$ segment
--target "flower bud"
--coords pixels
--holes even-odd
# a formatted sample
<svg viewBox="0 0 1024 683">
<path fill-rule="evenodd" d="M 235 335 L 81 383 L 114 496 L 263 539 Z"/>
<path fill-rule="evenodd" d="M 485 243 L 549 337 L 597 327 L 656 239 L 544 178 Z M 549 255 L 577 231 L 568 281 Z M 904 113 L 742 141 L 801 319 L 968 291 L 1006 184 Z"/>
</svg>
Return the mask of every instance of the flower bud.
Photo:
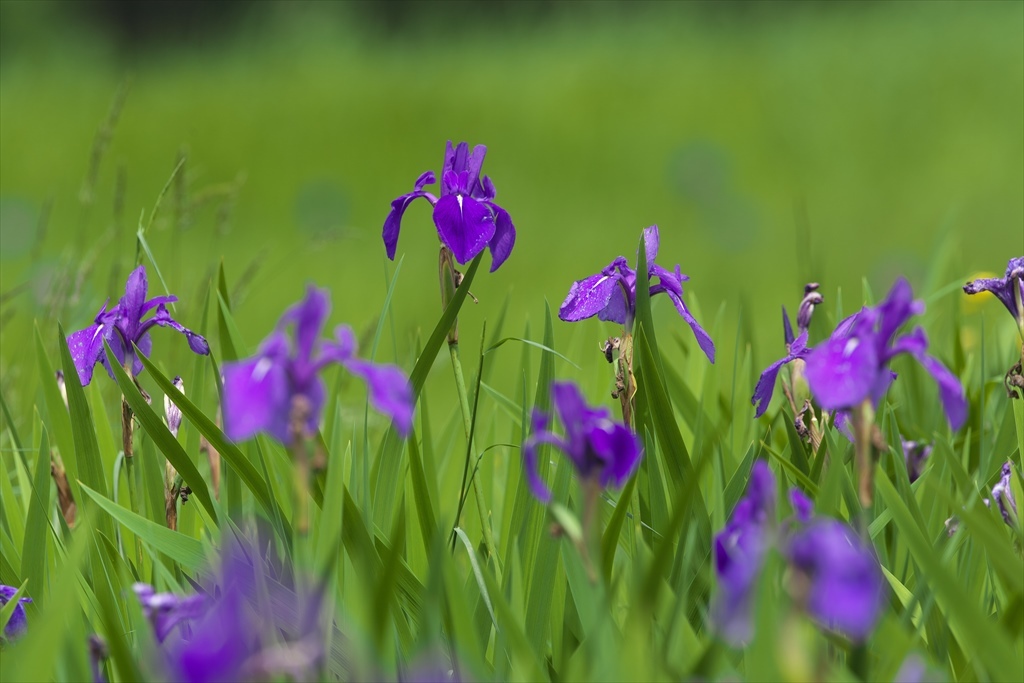
<svg viewBox="0 0 1024 683">
<path fill-rule="evenodd" d="M 177 437 L 182 420 L 182 413 L 180 409 L 177 405 L 173 403 L 169 397 L 165 394 L 164 401 L 165 414 L 167 425 L 173 436 Z M 184 389 L 183 382 L 180 376 L 176 376 L 173 381 L 173 386 L 184 395 Z"/>
<path fill-rule="evenodd" d="M 800 305 L 797 318 L 797 325 L 800 332 L 808 329 L 813 313 L 815 306 L 823 303 L 823 296 L 817 291 L 819 288 L 819 283 L 809 283 L 804 287 L 805 294 Z"/>
</svg>

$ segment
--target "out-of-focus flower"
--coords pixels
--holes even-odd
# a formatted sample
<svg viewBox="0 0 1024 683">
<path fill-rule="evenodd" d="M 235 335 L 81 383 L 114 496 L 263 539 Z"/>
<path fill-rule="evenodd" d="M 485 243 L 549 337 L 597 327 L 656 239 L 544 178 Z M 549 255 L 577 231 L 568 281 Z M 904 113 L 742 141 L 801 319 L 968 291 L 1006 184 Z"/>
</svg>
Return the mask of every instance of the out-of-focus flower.
<svg viewBox="0 0 1024 683">
<path fill-rule="evenodd" d="M 152 343 L 149 332 L 155 326 L 168 327 L 185 335 L 192 352 L 204 355 L 209 354 L 209 346 L 204 337 L 186 328 L 172 318 L 165 305 L 177 301 L 177 296 L 161 296 L 146 300 L 148 286 L 145 267 L 140 265 L 130 274 L 126 283 L 125 293 L 116 306 L 107 311 L 106 302 L 96 316 L 93 325 L 73 333 L 67 339 L 70 352 L 82 384 L 89 385 L 96 362 L 101 362 L 113 378 L 112 372 L 103 349 L 103 341 L 106 340 L 121 365 L 130 364 L 134 376 L 143 371 L 142 361 L 135 357 L 133 343 L 146 355 L 150 354 Z M 143 321 L 144 316 L 155 309 L 155 314 Z"/>
<path fill-rule="evenodd" d="M 630 332 L 635 316 L 636 272 L 628 266 L 628 261 L 621 255 L 598 273 L 574 282 L 559 309 L 560 320 L 572 322 L 596 316 L 601 320 L 620 323 Z M 682 299 L 683 292 L 682 283 L 690 278 L 682 273 L 678 264 L 672 272 L 655 263 L 660 242 L 658 225 L 654 225 L 644 229 L 644 236 L 648 279 L 658 278 L 658 283 L 649 287 L 651 296 L 664 293 L 670 298 L 681 316 L 691 328 L 700 347 L 710 361 L 714 364 L 715 350 L 713 341 L 689 311 Z"/>
<path fill-rule="evenodd" d="M 165 416 L 168 428 L 173 436 L 177 437 L 183 417 L 181 410 L 169 397 L 165 395 L 164 400 Z M 184 394 L 184 385 L 181 376 L 176 376 L 173 381 L 174 387 L 180 392 Z"/>
<path fill-rule="evenodd" d="M 1004 278 L 982 278 L 966 283 L 963 287 L 963 291 L 970 296 L 984 291 L 991 293 L 999 299 L 1011 314 L 1024 335 L 1024 290 L 1024 256 L 1009 259 Z"/>
<path fill-rule="evenodd" d="M 421 174 L 414 184 L 414 190 L 395 199 L 384 224 L 382 236 L 389 259 L 394 259 L 403 215 L 409 204 L 417 198 L 425 198 L 434 206 L 433 218 L 440 240 L 454 255 L 458 262 L 464 264 L 488 247 L 492 256 L 491 272 L 497 270 L 512 252 L 516 236 L 515 228 L 507 211 L 494 202 L 496 190 L 489 176 L 479 177 L 487 149 L 484 145 L 477 145 L 470 152 L 468 143 L 462 141 L 455 147 L 448 140 L 441 176 L 441 198 L 423 190 L 424 186 L 436 183 L 436 176 L 431 170 Z"/>
<path fill-rule="evenodd" d="M 23 634 L 27 628 L 27 618 L 24 604 L 31 603 L 32 599 L 29 597 L 21 597 L 14 608 L 10 618 L 5 627 L 3 633 L 4 638 L 8 640 L 13 640 Z M 18 588 L 0 584 L 0 607 L 4 606 L 18 593 Z"/>
<path fill-rule="evenodd" d="M 610 412 L 605 408 L 590 408 L 577 386 L 570 382 L 556 382 L 551 385 L 553 404 L 565 428 L 565 437 L 560 437 L 548 429 L 549 416 L 539 411 L 533 412 L 532 433 L 524 445 L 524 462 L 531 492 L 542 502 L 548 503 L 552 495 L 538 473 L 537 449 L 542 444 L 555 445 L 570 458 L 582 480 L 597 480 L 601 486 L 621 486 L 633 472 L 641 457 L 641 446 L 638 439 L 625 425 L 610 420 Z"/>
<path fill-rule="evenodd" d="M 933 448 L 931 444 L 921 442 L 902 440 L 901 438 L 903 451 L 909 479 L 911 483 L 915 482 L 921 475 L 925 464 L 932 452 Z"/>
<path fill-rule="evenodd" d="M 712 608 L 713 619 L 719 632 L 732 644 L 748 642 L 752 634 L 752 604 L 753 592 L 767 552 L 773 547 L 777 548 L 789 564 L 792 580 L 788 584 L 797 601 L 814 620 L 855 640 L 861 641 L 869 635 L 881 613 L 884 600 L 882 573 L 872 549 L 846 525 L 834 519 L 814 516 L 812 502 L 798 490 L 790 490 L 790 499 L 795 515 L 776 525 L 775 504 L 776 481 L 765 463 L 757 460 L 754 465 L 746 495 L 737 505 L 724 529 L 714 539 L 715 571 L 719 581 L 720 592 Z"/>
<path fill-rule="evenodd" d="M 331 308 L 327 291 L 310 286 L 303 300 L 285 311 L 273 333 L 263 341 L 256 357 L 224 364 L 223 409 L 225 432 L 232 440 L 244 440 L 264 431 L 285 444 L 291 444 L 295 438 L 290 429 L 297 406 L 301 405 L 301 418 L 306 434 L 316 433 L 325 397 L 325 388 L 319 372 L 328 365 L 338 363 L 367 382 L 370 402 L 380 411 L 391 417 L 402 434 L 407 434 L 412 425 L 413 403 L 412 389 L 404 373 L 396 366 L 375 364 L 355 358 L 356 346 L 355 337 L 350 327 L 343 325 L 335 328 L 335 339 L 321 339 L 321 331 Z M 284 331 L 289 325 L 294 328 L 294 343 Z"/>
<path fill-rule="evenodd" d="M 776 484 L 768 466 L 762 461 L 755 461 L 745 495 L 738 503 L 724 529 L 715 536 L 713 546 L 715 571 L 719 581 L 720 593 L 712 608 L 712 617 L 718 629 L 730 643 L 748 642 L 752 635 L 752 600 L 754 590 L 766 553 L 773 544 L 776 502 Z"/>
<path fill-rule="evenodd" d="M 996 504 L 1005 523 L 1012 526 L 1017 515 L 1017 505 L 1011 487 L 1012 463 L 1008 461 L 1002 465 L 1001 477 L 992 490 L 992 499 Z"/>
<path fill-rule="evenodd" d="M 88 638 L 90 665 L 92 675 L 93 683 L 107 683 L 107 679 L 103 669 L 103 662 L 109 657 L 109 653 L 107 645 L 104 639 L 97 634 L 93 633 Z"/>
<path fill-rule="evenodd" d="M 923 365 L 937 383 L 941 400 L 951 427 L 955 430 L 962 426 L 967 417 L 967 403 L 961 383 L 941 362 L 926 353 L 928 342 L 924 330 L 919 326 L 907 334 L 897 336 L 898 329 L 913 315 L 924 313 L 924 302 L 913 300 L 910 285 L 900 277 L 882 303 L 876 307 L 866 307 L 839 325 L 828 340 L 813 350 L 806 358 L 806 377 L 817 401 L 826 410 L 854 409 L 869 399 L 876 407 L 895 377 L 889 367 L 891 359 L 902 353 L 909 353 Z"/>
<path fill-rule="evenodd" d="M 134 583 L 133 589 L 143 608 L 144 615 L 150 622 L 158 642 L 163 642 L 175 627 L 185 621 L 199 618 L 206 613 L 210 607 L 210 603 L 207 597 L 199 594 L 186 596 L 177 595 L 172 593 L 158 593 L 152 586 L 142 583 Z"/>
</svg>

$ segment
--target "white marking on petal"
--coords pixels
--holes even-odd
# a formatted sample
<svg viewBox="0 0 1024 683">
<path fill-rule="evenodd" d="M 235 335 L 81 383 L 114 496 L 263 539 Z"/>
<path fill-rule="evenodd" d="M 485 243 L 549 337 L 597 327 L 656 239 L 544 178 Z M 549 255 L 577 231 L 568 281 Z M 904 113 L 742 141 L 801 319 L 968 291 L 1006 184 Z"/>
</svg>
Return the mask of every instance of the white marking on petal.
<svg viewBox="0 0 1024 683">
<path fill-rule="evenodd" d="M 857 347 L 861 341 L 857 338 L 850 338 L 847 342 L 843 350 L 843 355 L 847 357 L 850 356 Z"/>
<path fill-rule="evenodd" d="M 457 200 L 459 205 L 460 213 L 464 212 L 463 211 L 463 197 L 461 194 L 457 194 L 456 197 Z"/>
<path fill-rule="evenodd" d="M 268 358 L 264 357 L 259 360 L 252 373 L 252 379 L 257 382 L 261 382 L 272 367 L 272 361 Z"/>
</svg>

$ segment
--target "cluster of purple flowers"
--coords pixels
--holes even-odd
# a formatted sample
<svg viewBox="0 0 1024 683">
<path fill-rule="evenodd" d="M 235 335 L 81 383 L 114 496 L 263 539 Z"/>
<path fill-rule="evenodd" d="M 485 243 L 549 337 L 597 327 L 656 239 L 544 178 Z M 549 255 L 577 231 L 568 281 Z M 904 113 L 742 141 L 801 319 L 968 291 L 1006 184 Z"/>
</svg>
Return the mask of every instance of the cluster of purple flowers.
<svg viewBox="0 0 1024 683">
<path fill-rule="evenodd" d="M 754 463 L 746 494 L 736 506 L 726 526 L 714 539 L 714 565 L 720 591 L 713 608 L 713 617 L 720 633 L 735 645 L 750 640 L 753 632 L 752 610 L 755 588 L 767 555 L 773 548 L 781 554 L 798 579 L 791 582 L 795 599 L 820 625 L 844 634 L 855 641 L 864 640 L 874 628 L 884 603 L 883 578 L 879 564 L 870 545 L 845 524 L 835 519 L 814 515 L 812 502 L 797 488 L 788 492 L 795 515 L 778 524 L 776 520 L 777 485 L 774 477 L 764 461 Z"/>
</svg>

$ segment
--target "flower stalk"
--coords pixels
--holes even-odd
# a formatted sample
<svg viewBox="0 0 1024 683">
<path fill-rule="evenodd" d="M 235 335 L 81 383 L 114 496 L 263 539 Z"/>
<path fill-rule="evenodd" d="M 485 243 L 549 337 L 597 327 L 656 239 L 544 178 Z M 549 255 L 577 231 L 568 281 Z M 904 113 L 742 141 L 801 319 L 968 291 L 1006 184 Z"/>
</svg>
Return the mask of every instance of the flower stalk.
<svg viewBox="0 0 1024 683">
<path fill-rule="evenodd" d="M 128 486 L 130 508 L 135 514 L 140 514 L 135 467 L 133 442 L 134 438 L 134 413 L 126 399 L 122 394 L 121 415 L 122 437 L 122 450 L 125 467 L 125 474 Z M 143 551 L 141 539 L 135 534 L 135 544 L 137 567 L 141 572 L 143 560 Z M 125 363 L 124 368 L 129 378 L 134 382 L 133 364 L 130 360 Z"/>
</svg>

